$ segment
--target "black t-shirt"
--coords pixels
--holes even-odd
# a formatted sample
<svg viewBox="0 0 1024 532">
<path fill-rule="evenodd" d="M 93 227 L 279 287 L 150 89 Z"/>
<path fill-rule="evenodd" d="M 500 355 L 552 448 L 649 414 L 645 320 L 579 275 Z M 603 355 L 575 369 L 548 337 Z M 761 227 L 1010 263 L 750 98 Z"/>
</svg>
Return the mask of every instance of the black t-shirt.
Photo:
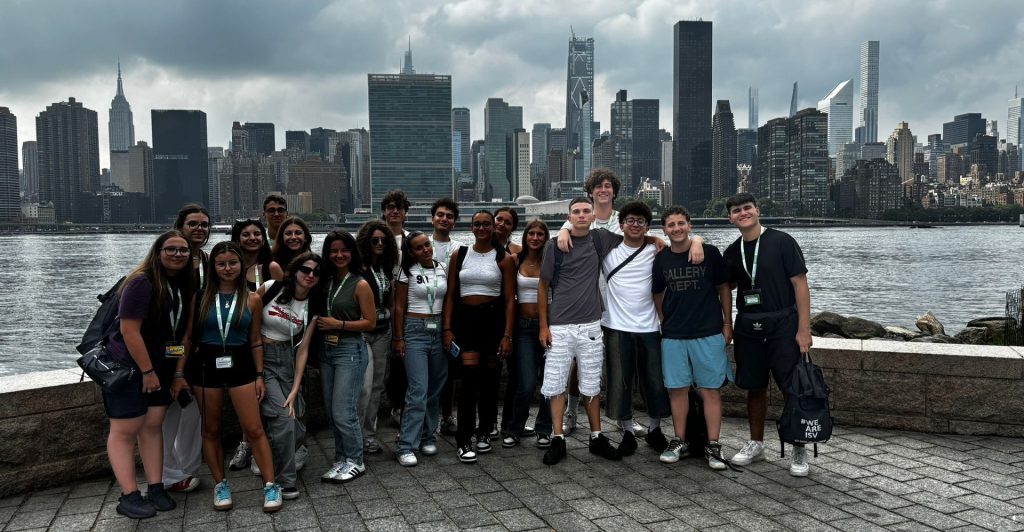
<svg viewBox="0 0 1024 532">
<path fill-rule="evenodd" d="M 652 293 L 665 292 L 662 305 L 664 320 L 662 324 L 662 337 L 673 339 L 688 339 L 701 338 L 721 333 L 724 324 L 721 305 L 716 286 L 729 282 L 725 263 L 721 254 L 715 246 L 705 243 L 703 247 L 706 260 L 700 265 L 690 264 L 689 253 L 674 253 L 667 247 L 654 257 Z"/>
<path fill-rule="evenodd" d="M 789 234 L 766 227 L 761 236 L 755 286 L 761 290 L 761 305 L 747 309 L 744 303 L 743 292 L 751 288 L 751 280 L 746 271 L 753 273 L 754 253 L 757 241 L 743 242 L 741 236 L 726 249 L 724 256 L 731 280 L 737 284 L 736 305 L 739 313 L 750 312 L 771 312 L 781 310 L 796 305 L 795 294 L 790 278 L 807 273 L 807 270 L 801 248 Z M 743 267 L 740 249 L 740 244 L 745 246 L 747 270 Z"/>
</svg>

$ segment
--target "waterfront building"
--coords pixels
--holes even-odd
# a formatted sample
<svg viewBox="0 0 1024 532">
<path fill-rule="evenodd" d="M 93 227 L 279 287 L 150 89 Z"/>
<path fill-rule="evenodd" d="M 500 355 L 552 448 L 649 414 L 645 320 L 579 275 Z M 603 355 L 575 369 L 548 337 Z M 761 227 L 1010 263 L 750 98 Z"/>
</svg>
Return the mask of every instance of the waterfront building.
<svg viewBox="0 0 1024 532">
<path fill-rule="evenodd" d="M 485 150 L 485 140 L 474 140 L 471 145 L 471 151 L 470 174 L 473 183 L 475 184 L 482 182 L 482 173 L 481 155 Z"/>
<path fill-rule="evenodd" d="M 618 165 L 626 171 L 619 176 L 623 183 L 625 194 L 631 195 L 638 189 L 640 180 L 644 177 L 660 180 L 661 176 L 659 129 L 659 101 L 655 99 L 627 99 L 627 90 L 619 90 L 611 107 L 611 135 L 626 140 L 618 156 Z"/>
<path fill-rule="evenodd" d="M 711 197 L 711 126 L 712 98 L 711 94 L 712 78 L 712 23 L 708 21 L 678 21 L 674 27 L 673 68 L 673 118 L 673 203 L 694 207 L 693 212 L 702 211 L 706 203 Z"/>
<path fill-rule="evenodd" d="M 353 211 L 347 203 L 349 195 L 349 180 L 346 169 L 342 164 L 310 158 L 290 166 L 289 175 L 288 194 L 309 193 L 312 199 L 312 211 L 306 214 L 321 211 L 328 214 L 335 215 Z"/>
<path fill-rule="evenodd" d="M 21 216 L 20 197 L 19 190 L 20 186 L 19 167 L 19 148 L 17 138 L 17 123 L 16 116 L 6 107 L 0 107 L 0 221 L 18 221 Z"/>
<path fill-rule="evenodd" d="M 487 148 L 486 163 L 484 176 L 485 184 L 484 194 L 481 199 L 511 201 L 516 195 L 516 184 L 512 173 L 514 155 L 513 144 L 515 131 L 522 128 L 522 107 L 510 105 L 500 98 L 488 98 L 485 105 L 485 141 Z"/>
<path fill-rule="evenodd" d="M 980 113 L 964 113 L 954 117 L 953 121 L 944 123 L 942 137 L 949 144 L 951 148 L 964 147 L 969 149 L 977 135 L 985 135 L 986 121 Z"/>
<path fill-rule="evenodd" d="M 931 134 L 927 136 L 928 141 L 924 150 L 925 160 L 928 164 L 929 168 L 927 175 L 933 180 L 937 179 L 938 175 L 938 157 L 950 151 L 948 143 L 943 140 L 941 134 Z"/>
<path fill-rule="evenodd" d="M 871 219 L 881 218 L 885 211 L 902 207 L 903 197 L 903 190 L 898 168 L 885 160 L 876 159 L 868 161 L 859 160 L 854 167 L 847 170 L 839 180 L 836 209 L 836 215 L 844 218 Z"/>
<path fill-rule="evenodd" d="M 849 142 L 841 145 L 836 155 L 834 167 L 834 173 L 837 178 L 843 176 L 847 170 L 856 166 L 856 161 L 861 159 L 861 145 L 855 142 Z"/>
<path fill-rule="evenodd" d="M 355 128 L 347 131 L 352 161 L 349 176 L 353 210 L 359 205 L 368 205 L 371 192 L 370 187 L 371 179 L 370 156 L 370 138 L 369 131 L 364 128 Z"/>
<path fill-rule="evenodd" d="M 787 136 L 788 118 L 775 118 L 767 122 L 758 129 L 758 139 L 757 162 L 753 189 L 751 193 L 759 197 L 767 197 L 778 204 L 785 204 L 789 197 L 789 190 L 786 182 L 787 168 L 789 153 Z"/>
<path fill-rule="evenodd" d="M 220 173 L 220 216 L 225 219 L 237 219 L 251 217 L 259 217 L 262 213 L 263 198 L 275 189 L 275 168 L 271 157 L 252 153 L 240 154 L 226 153 Z"/>
<path fill-rule="evenodd" d="M 788 204 L 789 211 L 795 215 L 824 216 L 832 213 L 828 194 L 828 174 L 829 164 L 827 131 L 828 125 L 828 116 L 812 107 L 797 112 L 788 122 L 788 168 L 787 172 Z"/>
<path fill-rule="evenodd" d="M 310 153 L 310 135 L 307 131 L 286 131 L 285 137 L 286 143 L 286 149 L 299 149 L 303 154 Z"/>
<path fill-rule="evenodd" d="M 221 179 L 225 158 L 225 151 L 223 147 L 208 147 L 208 193 L 210 202 L 208 209 L 213 220 L 221 220 L 223 215 L 221 207 Z"/>
<path fill-rule="evenodd" d="M 247 144 L 248 152 L 263 155 L 269 156 L 276 150 L 275 133 L 275 127 L 273 123 L 259 123 L 247 122 L 241 126 L 247 133 Z"/>
<path fill-rule="evenodd" d="M 22 189 L 25 199 L 31 202 L 37 201 L 39 192 L 39 173 L 38 150 L 36 141 L 26 141 L 22 143 L 22 171 L 23 184 Z"/>
<path fill-rule="evenodd" d="M 111 152 L 126 152 L 131 147 L 135 145 L 135 136 L 132 111 L 124 93 L 120 63 L 118 61 L 118 70 L 116 94 L 112 100 L 109 112 L 108 130 L 109 138 L 109 148 Z M 116 178 L 112 174 L 112 179 Z"/>
<path fill-rule="evenodd" d="M 866 41 L 861 44 L 860 51 L 860 92 L 859 96 L 860 124 L 862 128 L 862 138 L 854 139 L 862 144 L 878 142 L 879 75 L 880 47 L 879 41 Z"/>
<path fill-rule="evenodd" d="M 153 149 L 144 141 L 139 141 L 128 149 L 128 178 L 124 186 L 117 184 L 124 192 L 142 194 L 152 199 L 154 187 L 154 156 Z"/>
<path fill-rule="evenodd" d="M 552 126 L 548 123 L 535 123 L 532 127 L 531 142 L 531 180 L 534 185 L 534 194 L 538 199 L 546 194 L 545 184 L 547 180 L 546 172 L 547 170 L 546 158 L 550 149 L 549 140 Z"/>
<path fill-rule="evenodd" d="M 999 155 L 998 172 L 1002 174 L 1007 179 L 1013 177 L 1016 172 L 1020 171 L 1020 157 L 1019 148 L 1016 144 L 1009 143 L 1004 140 L 1000 142 L 999 149 Z"/>
<path fill-rule="evenodd" d="M 853 80 L 846 80 L 839 83 L 831 92 L 818 102 L 817 110 L 828 114 L 828 133 L 829 153 L 830 157 L 836 157 L 840 146 L 852 141 L 853 115 Z"/>
<path fill-rule="evenodd" d="M 674 141 L 670 139 L 661 141 L 661 166 L 662 170 L 661 177 L 661 182 L 669 184 L 673 183 L 673 163 Z M 674 200 L 671 195 L 667 195 L 666 199 Z"/>
<path fill-rule="evenodd" d="M 71 97 L 68 101 L 51 104 L 36 117 L 36 136 L 38 153 L 41 202 L 52 202 L 57 223 L 79 221 L 79 194 L 99 191 L 99 172 L 100 174 L 97 113 Z"/>
<path fill-rule="evenodd" d="M 515 199 L 524 196 L 535 196 L 531 179 L 530 156 L 530 133 L 522 128 L 514 130 L 512 141 L 513 150 L 512 157 L 512 175 L 516 185 L 515 190 Z"/>
<path fill-rule="evenodd" d="M 979 174 L 985 176 L 994 176 L 998 168 L 998 141 L 997 137 L 988 135 L 977 135 L 968 150 L 968 165 L 977 165 Z"/>
<path fill-rule="evenodd" d="M 757 142 L 757 133 L 756 129 L 736 129 L 737 164 L 751 165 L 756 164 Z"/>
<path fill-rule="evenodd" d="M 913 172 L 914 152 L 914 140 L 913 135 L 906 122 L 900 122 L 895 130 L 888 138 L 886 145 L 886 160 L 898 168 L 900 178 L 904 181 L 911 180 L 914 176 Z"/>
<path fill-rule="evenodd" d="M 449 74 L 368 74 L 368 89 L 370 168 L 370 195 L 362 201 L 374 209 L 379 208 L 379 200 L 390 190 L 403 189 L 410 201 L 429 201 L 454 195 L 454 183 L 452 168 L 452 83 Z M 411 71 L 411 51 L 407 60 Z"/>
<path fill-rule="evenodd" d="M 758 127 L 759 124 L 758 119 L 759 95 L 759 88 L 750 86 L 748 89 L 748 130 L 755 131 Z"/>
<path fill-rule="evenodd" d="M 207 119 L 205 112 L 197 110 L 151 110 L 154 167 L 155 222 L 168 222 L 173 220 L 181 206 L 187 203 L 196 203 L 209 206 Z"/>
<path fill-rule="evenodd" d="M 458 154 L 453 153 L 453 170 L 456 176 L 466 175 L 470 174 L 471 147 L 471 119 L 470 110 L 465 107 L 457 107 L 452 109 L 452 122 L 453 150 L 458 150 Z M 456 144 L 456 136 L 458 136 L 458 140 Z"/>
<path fill-rule="evenodd" d="M 712 131 L 712 198 L 719 198 L 728 197 L 736 193 L 738 183 L 737 174 L 737 138 L 733 114 L 728 100 L 718 100 L 713 118 Z"/>
<path fill-rule="evenodd" d="M 573 32 L 568 44 L 567 65 L 567 80 L 565 126 L 567 145 L 566 150 L 575 150 L 579 155 L 578 160 L 583 161 L 575 176 L 576 180 L 582 181 L 589 172 L 592 158 L 592 146 L 595 136 L 593 131 L 594 69 L 594 39 L 590 37 L 579 37 Z"/>
<path fill-rule="evenodd" d="M 1024 107 L 1024 98 L 1019 97 L 1018 89 L 1015 87 L 1014 99 L 1009 100 L 1008 111 L 1007 131 L 1006 140 L 1007 142 L 1016 146 L 1019 148 L 1024 140 L 1024 113 L 1021 112 Z M 1013 170 L 1024 169 L 1024 166 L 1019 166 Z"/>
</svg>

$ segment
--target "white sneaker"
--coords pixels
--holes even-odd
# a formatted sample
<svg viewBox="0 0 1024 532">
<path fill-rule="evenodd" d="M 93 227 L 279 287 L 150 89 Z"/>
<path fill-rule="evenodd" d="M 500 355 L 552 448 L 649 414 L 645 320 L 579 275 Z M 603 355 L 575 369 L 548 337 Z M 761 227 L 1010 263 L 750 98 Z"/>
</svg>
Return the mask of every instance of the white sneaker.
<svg viewBox="0 0 1024 532">
<path fill-rule="evenodd" d="M 397 454 L 397 459 L 398 463 L 404 467 L 411 467 L 416 466 L 418 462 L 417 458 L 414 453 L 410 452 L 405 452 Z"/>
<path fill-rule="evenodd" d="M 751 440 L 746 443 L 730 460 L 730 462 L 736 465 L 745 466 L 756 460 L 764 459 L 764 448 L 763 443 Z"/>
<path fill-rule="evenodd" d="M 261 471 L 255 459 L 252 459 L 250 465 L 250 470 L 253 475 L 257 476 L 261 476 Z"/>
<path fill-rule="evenodd" d="M 214 508 L 219 511 L 231 509 L 233 505 L 230 490 L 227 479 L 225 479 L 215 485 L 214 492 Z"/>
<path fill-rule="evenodd" d="M 420 450 L 423 455 L 428 456 L 432 456 L 438 454 L 438 448 L 436 444 L 431 443 L 425 444 L 421 446 Z"/>
<path fill-rule="evenodd" d="M 366 470 L 365 464 L 356 464 L 352 462 L 346 462 L 336 480 L 340 483 L 345 483 L 356 479 L 364 474 Z"/>
<path fill-rule="evenodd" d="M 570 412 L 566 412 L 563 417 L 563 435 L 567 436 L 571 434 L 575 430 L 577 423 L 577 414 Z"/>
<path fill-rule="evenodd" d="M 321 481 L 324 482 L 333 483 L 337 482 L 337 480 L 342 470 L 346 467 L 347 462 L 335 462 L 330 469 L 321 476 Z"/>
<path fill-rule="evenodd" d="M 659 459 L 662 463 L 674 463 L 679 461 L 684 456 L 688 455 L 688 444 L 684 443 L 678 437 L 674 437 L 669 441 L 667 449 L 660 454 Z"/>
<path fill-rule="evenodd" d="M 306 463 L 308 456 L 308 449 L 305 445 L 301 445 L 296 449 L 294 458 L 295 462 L 296 471 L 299 471 L 303 469 Z"/>
<path fill-rule="evenodd" d="M 236 449 L 232 458 L 229 462 L 229 469 L 233 471 L 241 470 L 248 466 L 252 456 L 251 453 L 251 448 L 247 441 L 241 441 Z"/>
<path fill-rule="evenodd" d="M 280 510 L 283 504 L 282 497 L 282 489 L 277 483 L 266 483 L 264 487 L 264 498 L 263 511 L 266 513 L 271 513 Z"/>
<path fill-rule="evenodd" d="M 793 448 L 790 469 L 790 475 L 796 477 L 806 477 L 809 473 L 809 465 L 807 459 L 807 449 L 803 446 L 798 446 L 794 445 Z"/>
</svg>

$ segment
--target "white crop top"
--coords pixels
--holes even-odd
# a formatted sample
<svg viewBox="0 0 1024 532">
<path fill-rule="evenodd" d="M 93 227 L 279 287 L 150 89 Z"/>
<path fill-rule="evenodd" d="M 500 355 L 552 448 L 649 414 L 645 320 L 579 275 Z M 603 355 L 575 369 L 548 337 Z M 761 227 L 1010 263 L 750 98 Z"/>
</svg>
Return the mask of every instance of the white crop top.
<svg viewBox="0 0 1024 532">
<path fill-rule="evenodd" d="M 466 252 L 466 257 L 459 275 L 461 297 L 473 295 L 490 296 L 495 297 L 501 294 L 502 283 L 501 272 L 496 259 L 496 250 L 492 249 L 489 253 L 481 254 L 467 246 L 459 253 Z"/>
<path fill-rule="evenodd" d="M 263 307 L 261 334 L 271 340 L 279 342 L 291 342 L 294 336 L 304 332 L 304 324 L 308 324 L 309 319 L 308 312 L 308 300 L 297 300 L 293 298 L 289 303 L 283 304 L 278 301 L 280 295 Z M 276 281 L 270 280 L 263 284 L 266 290 Z"/>
<path fill-rule="evenodd" d="M 518 303 L 538 303 L 538 289 L 539 277 L 532 277 L 524 276 L 521 272 L 517 272 L 517 297 Z"/>
<path fill-rule="evenodd" d="M 396 282 L 408 285 L 407 306 L 406 311 L 421 314 L 436 315 L 441 313 L 447 289 L 447 273 L 446 266 L 435 261 L 435 268 L 425 268 L 418 264 L 413 264 L 410 268 L 411 278 L 401 269 Z"/>
</svg>

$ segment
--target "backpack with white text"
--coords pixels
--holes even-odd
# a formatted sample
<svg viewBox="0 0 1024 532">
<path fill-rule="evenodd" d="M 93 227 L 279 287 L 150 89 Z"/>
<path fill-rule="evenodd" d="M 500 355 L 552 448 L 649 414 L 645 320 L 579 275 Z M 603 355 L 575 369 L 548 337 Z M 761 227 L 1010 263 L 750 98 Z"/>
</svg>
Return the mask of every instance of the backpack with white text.
<svg viewBox="0 0 1024 532">
<path fill-rule="evenodd" d="M 817 456 L 817 443 L 825 443 L 831 438 L 833 424 L 829 404 L 829 388 L 819 367 L 812 363 L 808 353 L 804 353 L 794 368 L 787 384 L 787 394 L 782 413 L 776 423 L 782 444 L 814 444 L 814 455 Z"/>
</svg>

